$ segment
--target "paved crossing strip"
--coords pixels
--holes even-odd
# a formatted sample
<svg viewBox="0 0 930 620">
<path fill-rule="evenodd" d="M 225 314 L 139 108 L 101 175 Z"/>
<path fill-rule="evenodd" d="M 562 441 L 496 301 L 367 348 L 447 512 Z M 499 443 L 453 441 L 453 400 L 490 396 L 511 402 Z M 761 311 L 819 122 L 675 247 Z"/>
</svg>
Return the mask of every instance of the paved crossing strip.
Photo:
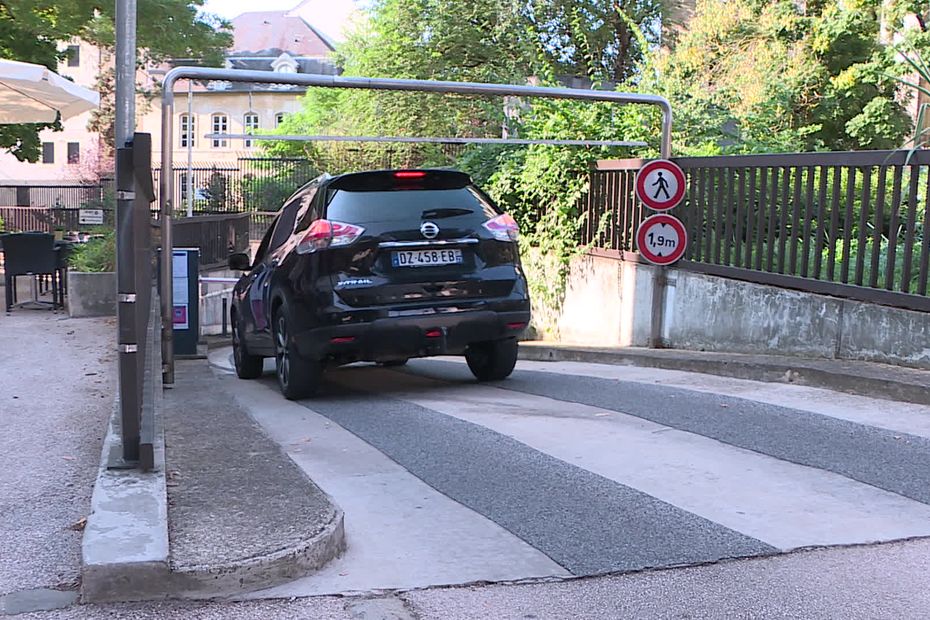
<svg viewBox="0 0 930 620">
<path fill-rule="evenodd" d="M 307 408 L 324 415 L 372 445 L 437 490 L 494 521 L 544 553 L 573 574 L 584 575 L 710 561 L 776 552 L 775 548 L 631 488 L 545 454 L 487 428 L 379 394 L 377 398 L 346 388 L 341 394 L 327 394 L 303 403 Z M 356 375 L 364 380 L 363 369 Z M 340 380 L 338 371 L 331 377 Z"/>
<path fill-rule="evenodd" d="M 619 381 L 587 376 L 573 376 L 535 371 L 517 370 L 509 380 L 493 384 L 503 389 L 587 405 L 634 416 L 669 427 L 701 435 L 732 445 L 794 463 L 833 472 L 930 505 L 930 439 L 749 400 L 668 387 Z M 455 362 L 431 360 L 414 364 L 411 370 L 431 377 L 459 383 L 471 382 L 467 368 Z"/>
<path fill-rule="evenodd" d="M 627 415 L 578 404 L 486 386 L 451 384 L 413 375 L 365 369 L 354 375 L 345 372 L 346 383 L 362 386 L 381 396 L 385 395 L 468 421 L 515 439 L 528 446 L 784 550 L 813 546 L 846 544 L 930 535 L 930 506 L 830 472 L 798 465 Z"/>
</svg>

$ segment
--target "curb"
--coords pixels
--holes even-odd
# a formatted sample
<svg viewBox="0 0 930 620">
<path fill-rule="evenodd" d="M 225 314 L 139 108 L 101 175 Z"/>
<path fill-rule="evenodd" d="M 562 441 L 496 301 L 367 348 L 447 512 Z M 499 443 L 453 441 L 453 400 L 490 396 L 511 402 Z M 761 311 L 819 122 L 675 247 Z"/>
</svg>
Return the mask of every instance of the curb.
<svg viewBox="0 0 930 620">
<path fill-rule="evenodd" d="M 266 555 L 249 558 L 222 565 L 209 565 L 179 568 L 172 572 L 172 596 L 178 598 L 212 598 L 272 587 L 307 575 L 321 568 L 344 551 L 346 544 L 343 511 L 333 504 L 331 518 L 322 531 L 315 536 L 296 545 Z"/>
<path fill-rule="evenodd" d="M 684 351 L 680 356 L 671 356 L 667 351 L 646 353 L 630 350 L 612 350 L 580 347 L 556 346 L 522 342 L 519 349 L 519 359 L 530 361 L 567 361 L 648 367 L 699 373 L 766 382 L 789 383 L 850 393 L 858 395 L 919 404 L 930 403 L 930 381 L 923 383 L 894 377 L 894 368 L 885 376 L 876 376 L 871 373 L 856 372 L 838 367 L 834 369 L 824 368 L 818 360 L 797 359 L 743 360 L 737 358 L 717 359 L 701 358 Z M 902 374 L 921 372 L 910 369 L 900 369 Z"/>
<path fill-rule="evenodd" d="M 206 565 L 171 569 L 169 549 L 167 489 L 163 428 L 159 417 L 157 424 L 154 471 L 146 473 L 135 470 L 108 469 L 111 453 L 119 448 L 118 426 L 120 413 L 117 400 L 110 420 L 82 541 L 81 599 L 83 603 L 140 601 L 173 598 L 212 598 L 272 587 L 314 572 L 342 553 L 346 547 L 343 511 L 330 500 L 330 514 L 326 526 L 314 536 L 295 545 L 266 554 L 220 565 Z"/>
</svg>

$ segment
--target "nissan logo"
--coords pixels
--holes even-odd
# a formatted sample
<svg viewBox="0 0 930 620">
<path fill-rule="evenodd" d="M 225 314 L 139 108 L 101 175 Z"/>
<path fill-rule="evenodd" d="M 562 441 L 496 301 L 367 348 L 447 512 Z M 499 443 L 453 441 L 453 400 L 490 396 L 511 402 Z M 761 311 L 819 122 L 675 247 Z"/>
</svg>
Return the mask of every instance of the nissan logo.
<svg viewBox="0 0 930 620">
<path fill-rule="evenodd" d="M 428 221 L 422 223 L 420 229 L 421 234 L 427 239 L 434 239 L 439 235 L 439 226 L 432 222 Z"/>
</svg>

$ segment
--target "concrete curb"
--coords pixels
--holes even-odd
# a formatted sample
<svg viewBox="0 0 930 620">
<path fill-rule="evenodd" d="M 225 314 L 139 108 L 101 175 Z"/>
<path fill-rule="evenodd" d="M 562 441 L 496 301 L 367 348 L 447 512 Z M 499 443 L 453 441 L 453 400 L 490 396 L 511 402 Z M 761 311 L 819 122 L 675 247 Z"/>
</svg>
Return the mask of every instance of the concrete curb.
<svg viewBox="0 0 930 620">
<path fill-rule="evenodd" d="M 174 598 L 215 598 L 275 586 L 314 572 L 342 553 L 346 546 L 343 511 L 330 500 L 331 509 L 327 523 L 316 535 L 295 545 L 266 554 L 219 565 L 204 565 L 172 569 L 169 556 L 167 488 L 163 429 L 160 419 L 157 425 L 154 472 L 145 473 L 135 470 L 108 469 L 111 452 L 119 447 L 119 410 L 117 402 L 109 424 L 82 544 L 82 581 L 81 594 L 83 602 L 122 602 Z"/>
<path fill-rule="evenodd" d="M 82 598 L 83 602 L 132 601 L 165 597 L 164 592 L 170 581 L 164 442 L 163 432 L 159 424 L 156 431 L 155 470 L 148 473 L 132 470 L 107 469 L 111 453 L 119 449 L 119 400 L 114 406 L 103 447 L 100 464 L 82 541 Z"/>
<path fill-rule="evenodd" d="M 296 545 L 269 554 L 220 565 L 199 566 L 179 568 L 173 572 L 173 597 L 192 598 L 212 598 L 272 587 L 307 575 L 321 568 L 344 551 L 346 544 L 343 511 L 334 505 L 331 517 L 324 529 L 315 536 Z"/>
<path fill-rule="evenodd" d="M 639 366 L 708 374 L 756 381 L 790 383 L 839 391 L 865 396 L 919 404 L 930 403 L 930 373 L 907 368 L 900 368 L 863 362 L 850 362 L 831 360 L 794 359 L 777 356 L 764 356 L 731 354 L 715 359 L 701 352 L 662 350 L 603 349 L 531 342 L 520 342 L 519 359 L 531 361 L 568 361 Z M 920 375 L 925 375 L 922 381 L 915 379 Z"/>
</svg>

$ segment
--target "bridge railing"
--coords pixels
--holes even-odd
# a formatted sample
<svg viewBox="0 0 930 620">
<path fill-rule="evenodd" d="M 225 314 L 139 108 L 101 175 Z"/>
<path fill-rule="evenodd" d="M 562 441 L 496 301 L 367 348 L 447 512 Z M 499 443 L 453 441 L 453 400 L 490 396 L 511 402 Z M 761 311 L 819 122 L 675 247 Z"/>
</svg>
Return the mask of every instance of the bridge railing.
<svg viewBox="0 0 930 620">
<path fill-rule="evenodd" d="M 676 158 L 686 175 L 688 188 L 684 202 L 671 213 L 683 220 L 689 235 L 689 247 L 679 267 L 727 277 L 930 312 L 930 209 L 930 152 L 874 151 Z M 585 215 L 581 242 L 594 248 L 620 254 L 635 252 L 635 231 L 648 212 L 634 197 L 634 180 L 643 160 L 603 160 L 591 174 L 589 190 L 581 205 Z"/>
</svg>

